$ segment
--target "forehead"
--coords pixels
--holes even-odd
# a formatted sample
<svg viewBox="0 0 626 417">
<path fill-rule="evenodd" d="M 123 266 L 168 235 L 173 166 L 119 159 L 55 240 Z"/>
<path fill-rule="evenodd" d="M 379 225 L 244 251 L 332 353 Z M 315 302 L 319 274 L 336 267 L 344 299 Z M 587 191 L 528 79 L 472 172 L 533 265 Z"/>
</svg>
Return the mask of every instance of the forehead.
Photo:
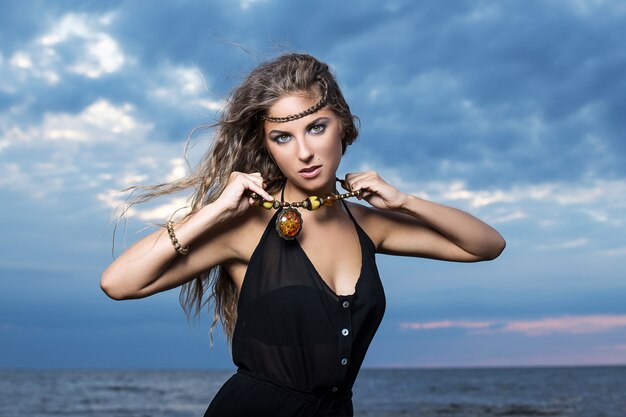
<svg viewBox="0 0 626 417">
<path fill-rule="evenodd" d="M 270 108 L 268 112 L 268 116 L 275 117 L 284 117 L 300 113 L 308 109 L 318 103 L 319 98 L 314 96 L 298 95 L 288 95 L 277 100 Z M 265 131 L 267 132 L 273 129 L 287 130 L 291 128 L 296 127 L 302 124 L 306 125 L 310 121 L 322 116 L 334 116 L 333 111 L 327 107 L 323 107 L 315 112 L 302 118 L 287 122 L 277 122 L 265 121 Z"/>
<path fill-rule="evenodd" d="M 275 117 L 283 117 L 301 112 L 316 104 L 319 100 L 319 98 L 308 94 L 302 94 L 300 95 L 288 95 L 280 98 L 271 106 L 268 112 L 268 116 Z"/>
</svg>

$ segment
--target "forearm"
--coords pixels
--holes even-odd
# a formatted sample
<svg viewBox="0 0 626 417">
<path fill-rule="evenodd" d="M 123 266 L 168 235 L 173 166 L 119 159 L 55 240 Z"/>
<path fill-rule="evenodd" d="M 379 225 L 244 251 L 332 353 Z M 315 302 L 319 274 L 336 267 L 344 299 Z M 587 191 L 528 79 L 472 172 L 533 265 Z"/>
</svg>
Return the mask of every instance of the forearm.
<svg viewBox="0 0 626 417">
<path fill-rule="evenodd" d="M 101 288 L 111 297 L 117 299 L 136 298 L 141 296 L 141 290 L 152 284 L 162 276 L 174 260 L 180 255 L 175 249 L 168 234 L 166 229 L 160 229 L 136 242 L 119 256 L 106 268 L 101 277 Z M 223 210 L 214 204 L 209 204 L 182 222 L 175 225 L 174 229 L 177 238 L 182 247 L 192 245 L 204 233 L 209 233 L 224 221 Z"/>
<path fill-rule="evenodd" d="M 484 260 L 494 259 L 502 252 L 505 246 L 505 241 L 495 229 L 473 216 L 461 210 L 425 200 L 413 195 L 406 194 L 398 210 L 415 218 L 440 233 L 450 241 L 465 251 Z"/>
</svg>

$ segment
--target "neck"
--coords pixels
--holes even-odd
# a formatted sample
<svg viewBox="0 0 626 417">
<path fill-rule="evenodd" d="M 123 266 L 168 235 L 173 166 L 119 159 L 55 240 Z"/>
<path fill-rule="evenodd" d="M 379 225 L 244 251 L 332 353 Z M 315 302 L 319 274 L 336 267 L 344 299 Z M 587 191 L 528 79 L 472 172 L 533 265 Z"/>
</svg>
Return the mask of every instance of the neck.
<svg viewBox="0 0 626 417">
<path fill-rule="evenodd" d="M 303 201 L 305 199 L 311 196 L 322 196 L 328 193 L 336 193 L 337 191 L 335 180 L 334 179 L 326 184 L 317 188 L 311 189 L 306 189 L 299 187 L 293 183 L 287 180 L 285 184 L 283 193 L 284 197 L 284 201 L 289 202 Z"/>
</svg>

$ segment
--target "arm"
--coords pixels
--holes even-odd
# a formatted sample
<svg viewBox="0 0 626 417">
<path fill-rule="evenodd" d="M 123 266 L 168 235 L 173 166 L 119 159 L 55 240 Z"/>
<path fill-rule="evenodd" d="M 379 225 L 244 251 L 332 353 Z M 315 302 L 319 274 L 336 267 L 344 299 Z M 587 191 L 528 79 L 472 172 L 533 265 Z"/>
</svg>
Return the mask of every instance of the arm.
<svg viewBox="0 0 626 417">
<path fill-rule="evenodd" d="M 216 201 L 205 206 L 174 228 L 176 236 L 182 246 L 190 246 L 189 255 L 183 256 L 177 253 L 166 230 L 159 230 L 145 237 L 131 246 L 102 272 L 100 286 L 109 297 L 119 300 L 144 297 L 179 286 L 189 281 L 199 274 L 234 257 L 237 253 L 232 231 L 235 225 L 241 224 L 241 217 L 250 207 L 253 201 L 246 196 L 248 190 L 254 191 L 271 201 L 272 197 L 262 187 L 262 177 L 258 174 L 232 173 L 227 186 Z"/>
<path fill-rule="evenodd" d="M 369 220 L 375 223 L 374 240 L 379 252 L 389 254 L 422 257 L 451 261 L 472 262 L 495 259 L 504 249 L 505 241 L 495 229 L 467 213 L 457 209 L 425 200 L 412 195 L 402 193 L 382 180 L 374 171 L 365 173 L 347 174 L 346 180 L 352 189 L 362 189 L 364 195 L 360 196 L 374 206 L 369 215 Z"/>
</svg>

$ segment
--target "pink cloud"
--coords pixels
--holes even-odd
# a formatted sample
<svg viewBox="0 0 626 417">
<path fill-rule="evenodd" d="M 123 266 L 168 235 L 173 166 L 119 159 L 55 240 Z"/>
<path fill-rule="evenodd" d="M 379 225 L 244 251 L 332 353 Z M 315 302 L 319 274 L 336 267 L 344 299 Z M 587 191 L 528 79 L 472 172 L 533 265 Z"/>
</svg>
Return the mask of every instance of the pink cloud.
<svg viewBox="0 0 626 417">
<path fill-rule="evenodd" d="M 532 320 L 489 320 L 485 321 L 463 320 L 446 320 L 426 322 L 405 322 L 400 324 L 401 328 L 416 330 L 430 330 L 446 328 L 457 328 L 468 329 L 475 333 L 487 333 L 508 332 L 521 333 L 528 336 L 540 336 L 554 334 L 584 334 L 605 332 L 622 327 L 626 327 L 626 315 L 587 315 L 581 316 L 546 317 Z"/>
<path fill-rule="evenodd" d="M 568 316 L 553 318 L 545 318 L 537 320 L 517 321 L 509 321 L 500 331 L 516 332 L 520 332 L 530 336 L 536 336 L 557 333 L 584 334 L 605 332 L 620 327 L 626 327 L 626 315 L 590 315 L 586 316 Z"/>
<path fill-rule="evenodd" d="M 480 328 L 486 328 L 492 325 L 495 322 L 489 321 L 482 321 L 460 320 L 442 320 L 444 321 L 422 322 L 424 323 L 415 322 L 401 323 L 401 328 L 405 328 L 417 330 L 428 330 L 444 328 L 452 328 L 454 327 L 475 329 Z"/>
</svg>

